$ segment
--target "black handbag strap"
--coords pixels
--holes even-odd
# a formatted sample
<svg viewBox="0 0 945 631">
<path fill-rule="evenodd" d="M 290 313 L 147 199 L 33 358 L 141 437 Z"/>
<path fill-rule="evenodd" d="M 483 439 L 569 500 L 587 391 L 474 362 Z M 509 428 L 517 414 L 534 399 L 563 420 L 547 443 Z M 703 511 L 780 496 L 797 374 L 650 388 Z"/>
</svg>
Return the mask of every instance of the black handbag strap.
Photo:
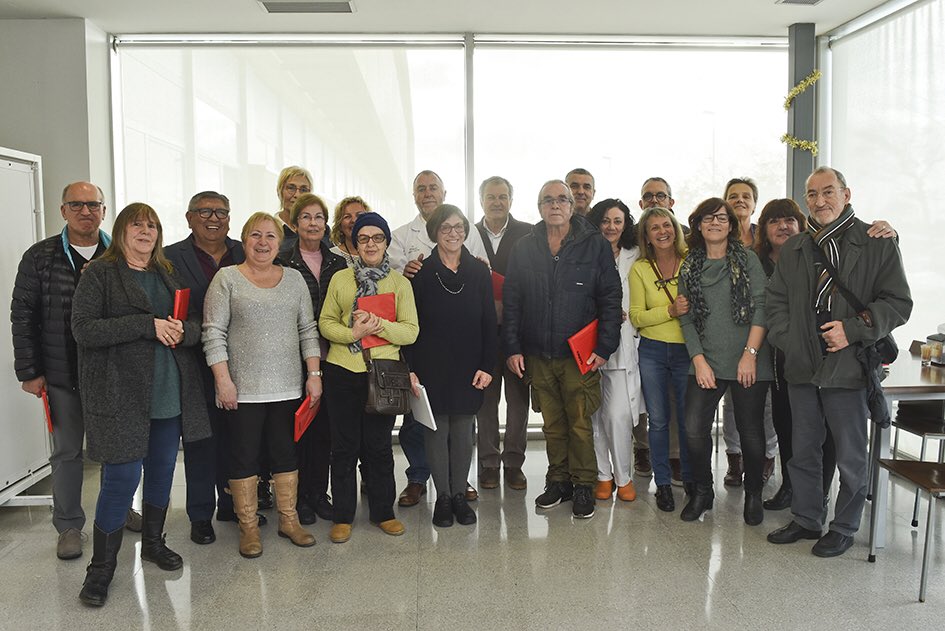
<svg viewBox="0 0 945 631">
<path fill-rule="evenodd" d="M 825 255 L 822 249 L 814 243 L 813 250 L 813 256 L 816 262 L 823 264 L 828 273 L 833 279 L 837 287 L 840 292 L 848 302 L 856 311 L 858 314 L 868 311 L 863 303 L 844 285 L 836 268 Z"/>
</svg>

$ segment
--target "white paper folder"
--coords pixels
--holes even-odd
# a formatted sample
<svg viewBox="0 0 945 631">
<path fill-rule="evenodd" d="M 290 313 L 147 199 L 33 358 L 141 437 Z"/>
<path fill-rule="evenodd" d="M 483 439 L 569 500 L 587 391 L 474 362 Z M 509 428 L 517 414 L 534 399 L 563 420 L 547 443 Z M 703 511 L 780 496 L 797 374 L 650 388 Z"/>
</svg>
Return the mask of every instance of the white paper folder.
<svg viewBox="0 0 945 631">
<path fill-rule="evenodd" d="M 421 383 L 417 387 L 420 393 L 419 397 L 415 396 L 411 393 L 410 398 L 411 410 L 415 420 L 434 431 L 437 429 L 435 420 L 426 390 Z"/>
</svg>

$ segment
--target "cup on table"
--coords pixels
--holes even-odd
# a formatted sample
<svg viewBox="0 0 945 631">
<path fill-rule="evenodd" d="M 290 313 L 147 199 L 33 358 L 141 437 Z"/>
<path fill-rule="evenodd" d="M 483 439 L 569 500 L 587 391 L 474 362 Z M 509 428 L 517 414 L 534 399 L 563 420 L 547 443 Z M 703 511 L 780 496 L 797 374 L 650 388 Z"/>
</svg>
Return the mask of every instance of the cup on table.
<svg viewBox="0 0 945 631">
<path fill-rule="evenodd" d="M 942 364 L 943 346 L 943 342 L 934 341 L 929 344 L 931 347 L 931 354 L 930 356 L 933 363 L 941 365 Z"/>
<path fill-rule="evenodd" d="M 921 366 L 929 366 L 930 364 L 932 353 L 932 346 L 929 344 L 922 344 L 920 348 Z"/>
</svg>

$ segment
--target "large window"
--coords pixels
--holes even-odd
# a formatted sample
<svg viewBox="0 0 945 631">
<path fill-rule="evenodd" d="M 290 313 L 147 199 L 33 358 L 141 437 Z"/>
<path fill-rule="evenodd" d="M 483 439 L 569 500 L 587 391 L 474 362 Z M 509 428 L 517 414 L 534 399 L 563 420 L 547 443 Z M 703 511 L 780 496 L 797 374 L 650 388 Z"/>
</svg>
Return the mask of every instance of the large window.
<svg viewBox="0 0 945 631">
<path fill-rule="evenodd" d="M 900 245 L 915 305 L 910 321 L 895 333 L 901 347 L 907 347 L 912 339 L 924 339 L 945 321 L 945 311 L 941 307 L 944 283 L 941 260 L 945 215 L 941 208 L 941 184 L 945 170 L 945 137 L 942 114 L 945 97 L 945 0 L 937 0 L 919 4 L 879 23 L 831 43 L 831 71 L 830 163 L 845 174 L 853 194 L 851 201 L 858 215 L 865 219 L 887 218 L 900 233 Z"/>
<path fill-rule="evenodd" d="M 787 122 L 782 105 L 787 73 L 787 50 L 670 48 L 654 49 L 616 48 L 515 48 L 478 46 L 475 56 L 476 182 L 497 173 L 511 180 L 516 191 L 513 213 L 521 218 L 536 222 L 538 188 L 548 179 L 561 178 L 574 167 L 584 167 L 596 176 L 596 199 L 622 198 L 635 208 L 643 180 L 654 175 L 668 179 L 673 189 L 676 213 L 683 219 L 704 198 L 723 195 L 724 184 L 732 177 L 750 175 L 760 187 L 759 211 L 764 201 L 785 195 L 785 148 L 778 142 Z"/>
</svg>

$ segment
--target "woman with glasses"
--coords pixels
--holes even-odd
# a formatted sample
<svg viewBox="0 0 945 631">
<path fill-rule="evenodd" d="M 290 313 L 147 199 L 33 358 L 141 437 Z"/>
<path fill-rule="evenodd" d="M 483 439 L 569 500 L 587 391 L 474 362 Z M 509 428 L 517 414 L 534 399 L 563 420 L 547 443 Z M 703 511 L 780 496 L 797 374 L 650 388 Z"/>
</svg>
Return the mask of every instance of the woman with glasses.
<svg viewBox="0 0 945 631">
<path fill-rule="evenodd" d="M 645 210 L 639 222 L 638 243 L 641 258 L 631 266 L 629 281 L 630 294 L 629 321 L 640 333 L 639 355 L 643 394 L 649 421 L 648 427 L 651 455 L 656 485 L 656 504 L 661 511 L 671 512 L 676 509 L 672 492 L 669 456 L 669 425 L 674 409 L 678 428 L 682 476 L 687 495 L 693 491 L 684 423 L 686 380 L 690 361 L 678 318 L 688 312 L 689 303 L 686 297 L 678 294 L 678 274 L 687 253 L 682 230 L 673 213 L 665 208 L 653 207 Z M 671 391 L 674 396 L 675 407 L 670 400 Z"/>
<path fill-rule="evenodd" d="M 182 557 L 166 546 L 163 532 L 180 439 L 188 443 L 208 438 L 212 434 L 205 404 L 198 362 L 192 348 L 200 342 L 199 317 L 194 311 L 183 320 L 172 317 L 175 291 L 182 287 L 179 277 L 163 254 L 161 223 L 153 207 L 137 202 L 123 209 L 114 222 L 112 242 L 102 256 L 89 264 L 76 288 L 72 305 L 72 329 L 78 348 L 78 381 L 90 457 L 102 463 L 101 485 L 97 501 L 93 533 L 94 551 L 79 598 L 86 605 L 103 606 L 115 571 L 128 511 L 144 470 L 141 546 L 140 557 L 169 572 L 182 568 Z"/>
<path fill-rule="evenodd" d="M 391 437 L 395 416 L 365 413 L 368 390 L 368 378 L 364 355 L 374 359 L 399 359 L 401 347 L 414 343 L 418 333 L 417 314 L 410 282 L 400 273 L 391 268 L 387 251 L 391 238 L 389 226 L 379 214 L 371 212 L 358 217 L 352 229 L 352 241 L 358 245 L 353 267 L 335 273 L 330 282 L 320 315 L 319 326 L 322 336 L 330 342 L 325 369 L 326 390 L 332 442 L 331 479 L 334 496 L 333 524 L 329 536 L 333 543 L 344 543 L 350 539 L 357 501 L 356 464 L 360 458 L 369 470 L 367 489 L 370 521 L 387 534 L 397 536 L 405 532 L 403 524 L 394 517 L 395 488 Z M 358 298 L 393 293 L 396 319 L 389 320 L 358 307 Z M 378 336 L 387 343 L 365 349 L 361 342 L 368 335 Z"/>
<path fill-rule="evenodd" d="M 357 252 L 357 248 L 351 237 L 353 225 L 359 216 L 372 211 L 367 202 L 358 196 L 351 196 L 343 199 L 335 206 L 330 234 L 330 239 L 336 245 L 331 248 L 331 252 L 340 256 L 344 259 L 348 267 L 353 267 Z"/>
<path fill-rule="evenodd" d="M 620 343 L 615 352 L 601 368 L 601 407 L 592 415 L 593 433 L 598 472 L 595 499 L 608 501 L 616 488 L 617 499 L 632 501 L 637 497 L 631 477 L 631 432 L 644 411 L 638 355 L 639 335 L 627 316 L 630 296 L 629 273 L 632 265 L 639 257 L 635 224 L 627 205 L 617 199 L 606 199 L 594 205 L 587 217 L 591 224 L 597 227 L 610 245 L 622 287 L 622 321 L 620 329 Z"/>
<path fill-rule="evenodd" d="M 322 395 L 319 341 L 308 287 L 300 273 L 275 262 L 283 232 L 273 216 L 259 211 L 249 218 L 241 231 L 245 262 L 218 270 L 208 288 L 204 306 L 203 345 L 207 363 L 213 372 L 217 406 L 229 412 L 231 478 L 229 484 L 240 528 L 239 551 L 244 558 L 257 558 L 263 551 L 257 519 L 257 481 L 261 454 L 265 448 L 272 476 L 279 519 L 278 534 L 300 547 L 314 546 L 315 538 L 300 526 L 296 509 L 298 482 L 297 460 L 293 432 L 293 417 L 303 395 L 309 395 L 313 406 Z M 300 369 L 300 360 L 305 361 L 307 376 Z"/>
<path fill-rule="evenodd" d="M 680 272 L 679 294 L 688 298 L 690 308 L 680 319 L 689 355 L 692 360 L 686 393 L 686 435 L 696 489 L 680 516 L 685 521 L 693 521 L 712 508 L 714 497 L 711 457 L 712 446 L 711 429 L 719 401 L 727 390 L 731 390 L 736 424 L 739 433 L 745 467 L 745 497 L 743 515 L 746 525 L 759 525 L 763 520 L 762 494 L 765 445 L 763 421 L 765 399 L 773 373 L 769 347 L 764 340 L 766 334 L 764 309 L 766 278 L 757 256 L 740 242 L 738 219 L 731 206 L 721 198 L 711 198 L 701 203 L 690 216 L 689 255 Z"/>
<path fill-rule="evenodd" d="M 306 193 L 299 196 L 293 205 L 290 214 L 290 223 L 297 228 L 298 240 L 293 244 L 283 245 L 278 258 L 283 264 L 300 272 L 306 283 L 311 298 L 314 316 L 317 321 L 330 280 L 335 273 L 346 268 L 343 258 L 331 252 L 324 241 L 328 212 L 324 201 L 314 194 Z M 315 523 L 316 516 L 330 522 L 333 517 L 331 500 L 328 494 L 329 472 L 331 448 L 330 426 L 327 414 L 327 406 L 321 406 L 311 425 L 299 441 L 297 450 L 299 463 L 299 489 L 298 510 L 300 522 L 305 525 Z M 320 353 L 323 358 L 327 353 L 327 340 L 320 340 Z"/>
<path fill-rule="evenodd" d="M 280 204 L 280 210 L 275 215 L 276 221 L 281 227 L 284 235 L 282 240 L 283 248 L 293 244 L 297 238 L 296 227 L 291 221 L 291 210 L 300 195 L 311 193 L 313 180 L 309 171 L 299 166 L 287 166 L 278 175 L 276 191 Z"/>
<path fill-rule="evenodd" d="M 432 522 L 436 527 L 453 526 L 454 517 L 462 526 L 477 522 L 476 514 L 465 500 L 466 483 L 473 453 L 475 416 L 483 402 L 483 390 L 490 384 L 497 354 L 496 319 L 490 271 L 486 265 L 472 256 L 463 244 L 471 224 L 457 206 L 445 204 L 437 208 L 426 223 L 427 235 L 436 245 L 418 273 L 411 279 L 421 331 L 416 342 L 406 350 L 416 395 L 418 382 L 425 387 L 436 422 L 436 431 L 425 427 L 425 450 L 437 493 Z"/>
</svg>

